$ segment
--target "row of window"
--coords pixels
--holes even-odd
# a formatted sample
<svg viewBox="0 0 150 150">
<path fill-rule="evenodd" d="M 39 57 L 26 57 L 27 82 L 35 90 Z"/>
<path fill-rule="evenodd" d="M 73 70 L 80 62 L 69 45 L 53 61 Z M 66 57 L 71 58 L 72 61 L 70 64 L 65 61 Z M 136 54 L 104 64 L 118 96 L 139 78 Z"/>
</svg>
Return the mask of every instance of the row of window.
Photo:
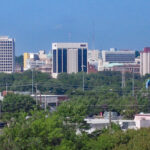
<svg viewBox="0 0 150 150">
<path fill-rule="evenodd" d="M 0 61 L 0 64 L 12 64 L 12 61 Z"/>
<path fill-rule="evenodd" d="M 0 47 L 0 50 L 9 49 L 7 50 L 12 50 L 12 47 Z"/>
<path fill-rule="evenodd" d="M 0 44 L 1 48 L 2 46 L 7 47 L 12 47 L 14 45 L 10 44 Z"/>
<path fill-rule="evenodd" d="M 58 73 L 63 72 L 67 72 L 67 49 L 58 49 L 58 56 L 56 50 L 53 50 L 53 72 L 56 73 L 57 69 L 56 65 L 58 62 Z M 83 67 L 83 71 L 86 72 L 87 72 L 87 49 L 78 49 L 78 72 L 81 72 L 82 70 Z"/>
<path fill-rule="evenodd" d="M 1 54 L 0 52 L 0 58 L 5 58 L 3 57 L 8 58 L 10 57 L 11 59 L 13 56 L 8 53 L 5 53 Z"/>
<path fill-rule="evenodd" d="M 7 45 L 7 43 L 11 44 L 13 42 L 11 41 L 0 41 L 0 43 L 6 43 Z"/>
</svg>

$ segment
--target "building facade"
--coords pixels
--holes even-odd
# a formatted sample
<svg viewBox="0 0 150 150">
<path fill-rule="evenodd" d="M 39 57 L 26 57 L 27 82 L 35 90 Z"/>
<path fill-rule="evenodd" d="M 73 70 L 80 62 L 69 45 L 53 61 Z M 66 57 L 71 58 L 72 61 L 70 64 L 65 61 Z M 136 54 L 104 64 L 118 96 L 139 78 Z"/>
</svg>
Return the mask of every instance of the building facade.
<svg viewBox="0 0 150 150">
<path fill-rule="evenodd" d="M 145 47 L 144 49 L 140 54 L 140 73 L 142 76 L 146 74 L 150 74 L 150 47 Z"/>
<path fill-rule="evenodd" d="M 56 78 L 59 73 L 67 72 L 65 73 L 75 73 L 80 72 L 82 71 L 87 72 L 88 68 L 87 63 L 87 58 L 88 44 L 86 43 L 52 43 L 53 59 L 53 72 L 52 76 Z"/>
<path fill-rule="evenodd" d="M 28 70 L 33 69 L 43 72 L 51 74 L 52 72 L 52 57 L 51 53 L 47 54 L 46 54 L 44 50 L 41 50 L 37 53 L 24 53 L 24 71 Z"/>
<path fill-rule="evenodd" d="M 103 62 L 116 63 L 134 63 L 135 59 L 135 51 L 124 50 L 120 50 L 116 51 L 114 50 L 106 51 L 108 50 L 103 50 L 102 53 L 102 58 Z"/>
<path fill-rule="evenodd" d="M 88 50 L 88 61 L 92 60 L 97 61 L 98 61 L 98 60 L 100 57 L 100 50 Z"/>
<path fill-rule="evenodd" d="M 0 72 L 9 73 L 11 73 L 15 71 L 15 42 L 13 38 L 9 38 L 8 36 L 1 36 L 0 39 Z"/>
</svg>

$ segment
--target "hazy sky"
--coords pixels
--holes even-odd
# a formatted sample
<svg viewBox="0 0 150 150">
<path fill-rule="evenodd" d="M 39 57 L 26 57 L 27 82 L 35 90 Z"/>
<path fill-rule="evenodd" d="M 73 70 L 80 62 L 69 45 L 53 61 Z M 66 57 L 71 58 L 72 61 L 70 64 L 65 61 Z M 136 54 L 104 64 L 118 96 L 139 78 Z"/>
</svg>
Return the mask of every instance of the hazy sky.
<svg viewBox="0 0 150 150">
<path fill-rule="evenodd" d="M 114 47 L 122 49 L 137 49 L 141 50 L 145 46 L 150 46 L 150 0 L 0 0 L 0 35 L 8 35 L 16 39 L 16 55 L 20 55 L 24 52 L 28 52 L 30 51 L 35 52 L 41 49 L 44 49 L 48 52 L 51 48 L 51 42 L 89 42 L 89 48 L 103 49 L 107 49 L 111 47 Z"/>
</svg>

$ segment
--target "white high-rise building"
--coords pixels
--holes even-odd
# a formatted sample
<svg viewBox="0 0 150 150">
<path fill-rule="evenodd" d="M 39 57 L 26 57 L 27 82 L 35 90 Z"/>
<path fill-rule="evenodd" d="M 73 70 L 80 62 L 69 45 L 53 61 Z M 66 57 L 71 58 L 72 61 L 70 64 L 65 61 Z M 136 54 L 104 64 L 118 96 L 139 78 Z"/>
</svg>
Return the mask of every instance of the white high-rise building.
<svg viewBox="0 0 150 150">
<path fill-rule="evenodd" d="M 140 54 L 140 73 L 141 75 L 150 74 L 150 47 L 146 47 L 145 46 L 144 51 L 143 50 Z"/>
<path fill-rule="evenodd" d="M 86 43 L 52 43 L 53 59 L 53 72 L 52 76 L 55 77 L 57 77 L 58 74 L 63 72 L 70 73 L 75 73 L 80 72 L 82 71 L 87 72 L 87 58 L 88 44 Z"/>
<path fill-rule="evenodd" d="M 15 71 L 15 42 L 13 38 L 9 38 L 8 36 L 0 36 L 0 72 L 9 73 L 11 73 Z"/>
</svg>

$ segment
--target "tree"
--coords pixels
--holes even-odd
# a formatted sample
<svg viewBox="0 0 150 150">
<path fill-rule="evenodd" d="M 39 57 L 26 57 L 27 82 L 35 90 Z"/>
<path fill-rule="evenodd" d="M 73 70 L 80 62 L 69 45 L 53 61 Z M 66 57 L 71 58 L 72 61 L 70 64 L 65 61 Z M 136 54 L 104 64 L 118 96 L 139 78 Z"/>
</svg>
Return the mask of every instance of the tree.
<svg viewBox="0 0 150 150">
<path fill-rule="evenodd" d="M 23 111 L 27 112 L 35 107 L 36 102 L 35 101 L 32 97 L 25 95 L 15 94 L 11 93 L 6 96 L 5 97 L 2 103 L 2 109 L 4 112 L 8 112 L 10 113 Z"/>
</svg>

